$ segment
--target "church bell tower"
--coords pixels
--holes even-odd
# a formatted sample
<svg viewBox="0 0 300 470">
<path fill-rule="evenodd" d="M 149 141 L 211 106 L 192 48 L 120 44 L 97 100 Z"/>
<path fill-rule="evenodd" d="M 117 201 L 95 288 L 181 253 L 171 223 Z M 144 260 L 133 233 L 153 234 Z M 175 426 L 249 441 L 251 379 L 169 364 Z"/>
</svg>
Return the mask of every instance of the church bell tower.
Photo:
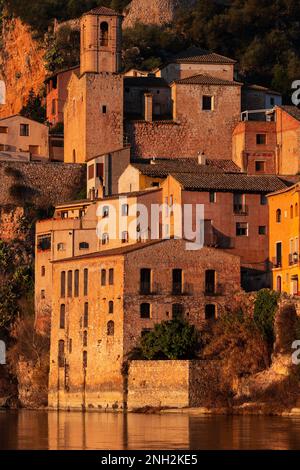
<svg viewBox="0 0 300 470">
<path fill-rule="evenodd" d="M 103 7 L 98 7 L 88 12 L 82 16 L 80 25 L 81 33 L 80 62 L 80 72 L 82 76 L 85 73 L 99 73 L 104 72 L 115 73 L 119 73 L 121 68 L 122 32 L 122 24 L 123 16 L 109 8 Z"/>
</svg>

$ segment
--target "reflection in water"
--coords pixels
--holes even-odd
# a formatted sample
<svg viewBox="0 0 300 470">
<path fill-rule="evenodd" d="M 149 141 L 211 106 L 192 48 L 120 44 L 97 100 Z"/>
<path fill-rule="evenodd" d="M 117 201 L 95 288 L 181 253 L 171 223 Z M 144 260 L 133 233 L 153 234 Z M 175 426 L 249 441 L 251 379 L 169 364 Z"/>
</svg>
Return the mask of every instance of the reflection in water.
<svg viewBox="0 0 300 470">
<path fill-rule="evenodd" d="M 251 416 L 240 417 L 214 416 L 195 417 L 184 414 L 174 414 L 152 415 L 130 414 L 126 415 L 110 413 L 51 412 L 20 410 L 22 411 L 0 411 L 0 449 L 109 449 L 113 450 L 134 449 L 266 449 L 300 449 L 300 418 L 255 417 Z"/>
</svg>

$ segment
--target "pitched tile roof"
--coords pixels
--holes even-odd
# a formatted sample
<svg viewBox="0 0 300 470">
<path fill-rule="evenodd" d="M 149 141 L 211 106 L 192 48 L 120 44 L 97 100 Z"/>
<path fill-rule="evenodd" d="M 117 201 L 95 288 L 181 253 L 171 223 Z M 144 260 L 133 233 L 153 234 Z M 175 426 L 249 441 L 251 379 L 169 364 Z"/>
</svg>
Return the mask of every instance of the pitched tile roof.
<svg viewBox="0 0 300 470">
<path fill-rule="evenodd" d="M 250 176 L 243 174 L 239 175 L 227 174 L 214 174 L 208 175 L 194 174 L 178 173 L 172 175 L 182 186 L 184 190 L 197 191 L 204 191 L 213 190 L 226 192 L 239 191 L 253 193 L 267 193 L 272 192 L 286 188 L 288 186 L 276 176 Z"/>
<path fill-rule="evenodd" d="M 85 15 L 82 16 L 89 15 L 95 15 L 112 16 L 121 16 L 119 13 L 109 8 L 103 6 L 99 6 L 83 14 Z"/>
<path fill-rule="evenodd" d="M 204 75 L 200 74 L 201 75 L 196 75 L 194 76 L 181 79 L 175 81 L 176 84 L 181 84 L 202 85 L 215 85 L 234 86 L 242 86 L 243 84 L 239 82 L 221 79 L 216 77 L 213 77 L 208 75 Z"/>
<path fill-rule="evenodd" d="M 281 93 L 266 87 L 260 85 L 254 84 L 245 84 L 243 88 L 257 91 L 261 91 L 267 93 L 281 96 L 282 95 Z"/>
<path fill-rule="evenodd" d="M 191 47 L 185 51 L 181 52 L 175 56 L 173 60 L 170 60 L 170 62 L 181 63 L 207 63 L 228 64 L 234 64 L 237 62 L 232 59 L 219 54 L 215 53 L 199 48 L 195 47 Z"/>
<path fill-rule="evenodd" d="M 125 77 L 124 80 L 124 86 L 127 87 L 133 86 L 138 87 L 146 87 L 169 88 L 168 84 L 163 78 L 151 76 L 147 76 L 149 77 Z"/>
<path fill-rule="evenodd" d="M 294 118 L 299 121 L 300 121 L 300 110 L 298 107 L 289 105 L 283 105 L 278 107 L 282 109 Z"/>
<path fill-rule="evenodd" d="M 144 163 L 131 163 L 132 166 L 138 170 L 143 174 L 150 177 L 156 177 L 165 178 L 171 173 L 201 173 L 208 174 L 223 173 L 223 169 L 207 165 L 200 165 L 197 159 L 193 159 L 181 158 L 183 159 L 157 160 L 151 164 L 148 160 Z"/>
<path fill-rule="evenodd" d="M 212 166 L 212 167 L 221 169 L 226 173 L 240 173 L 242 169 L 231 160 L 227 159 L 223 159 L 217 160 L 207 159 L 206 162 L 208 166 Z"/>
</svg>

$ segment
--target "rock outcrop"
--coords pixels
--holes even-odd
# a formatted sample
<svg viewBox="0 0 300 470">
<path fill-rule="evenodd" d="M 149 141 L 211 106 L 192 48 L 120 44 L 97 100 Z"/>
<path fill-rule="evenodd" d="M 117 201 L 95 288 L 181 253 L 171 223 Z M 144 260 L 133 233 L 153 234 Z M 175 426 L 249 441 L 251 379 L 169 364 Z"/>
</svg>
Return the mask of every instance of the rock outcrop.
<svg viewBox="0 0 300 470">
<path fill-rule="evenodd" d="M 37 94 L 43 85 L 46 73 L 43 58 L 45 52 L 40 43 L 33 38 L 29 28 L 22 23 L 19 18 L 9 20 L 3 20 L 0 55 L 0 80 L 4 80 L 6 87 L 6 105 L 0 105 L 0 118 L 18 113 L 26 102 L 31 88 Z"/>
<path fill-rule="evenodd" d="M 124 13 L 125 17 L 123 27 L 132 27 L 137 21 L 145 24 L 153 24 L 160 25 L 172 23 L 177 11 L 181 8 L 191 8 L 196 2 L 196 0 L 132 0 L 125 10 Z"/>
</svg>

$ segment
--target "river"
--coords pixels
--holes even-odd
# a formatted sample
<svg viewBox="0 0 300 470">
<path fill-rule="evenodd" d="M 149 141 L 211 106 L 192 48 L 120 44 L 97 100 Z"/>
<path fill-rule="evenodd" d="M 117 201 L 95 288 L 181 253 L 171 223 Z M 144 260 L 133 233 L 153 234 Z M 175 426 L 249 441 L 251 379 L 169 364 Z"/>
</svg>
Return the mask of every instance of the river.
<svg viewBox="0 0 300 470">
<path fill-rule="evenodd" d="M 194 450 L 211 449 L 215 450 L 236 449 L 268 449 L 285 450 L 300 449 L 300 418 L 291 418 L 259 416 L 190 416 L 186 414 L 170 414 L 154 415 L 107 413 L 53 412 L 20 410 L 22 411 L 0 411 L 0 450 L 23 449 L 49 450 L 62 449 L 70 450 L 75 449 L 119 450 L 130 449 L 136 450 L 167 449 L 190 449 Z"/>
</svg>

